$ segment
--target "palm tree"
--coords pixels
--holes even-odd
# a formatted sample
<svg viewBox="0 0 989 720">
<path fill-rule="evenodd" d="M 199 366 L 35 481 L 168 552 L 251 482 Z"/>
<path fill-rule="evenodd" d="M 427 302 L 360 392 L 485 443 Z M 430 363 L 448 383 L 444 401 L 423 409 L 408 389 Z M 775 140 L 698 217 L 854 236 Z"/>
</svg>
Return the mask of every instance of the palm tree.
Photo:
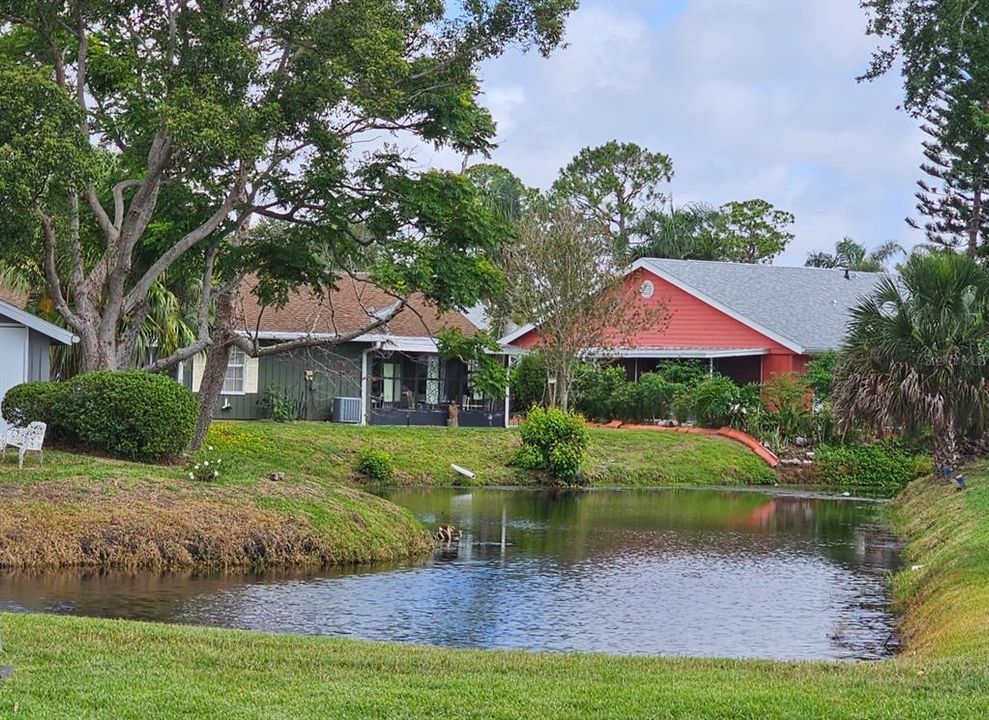
<svg viewBox="0 0 989 720">
<path fill-rule="evenodd" d="M 846 236 L 840 241 L 835 244 L 835 249 L 833 253 L 818 251 L 809 253 L 805 263 L 805 267 L 834 268 L 844 268 L 855 271 L 866 272 L 879 272 L 885 269 L 889 261 L 897 255 L 905 253 L 904 248 L 894 241 L 887 241 L 870 252 L 865 246 Z"/>
<path fill-rule="evenodd" d="M 710 228 L 718 210 L 704 203 L 691 203 L 678 208 L 671 206 L 669 210 L 655 210 L 647 212 L 635 230 L 635 234 L 644 238 L 642 242 L 633 246 L 632 251 L 634 257 L 650 257 L 680 259 L 714 260 L 717 254 L 711 240 Z"/>
<path fill-rule="evenodd" d="M 905 264 L 898 279 L 887 277 L 881 279 L 873 295 L 864 299 L 853 312 L 849 338 L 837 373 L 834 408 L 844 425 L 861 422 L 875 429 L 892 427 L 910 431 L 929 428 L 933 432 L 935 465 L 942 472 L 956 464 L 963 438 L 984 433 L 989 423 L 989 273 L 969 257 L 948 253 L 914 254 Z"/>
</svg>

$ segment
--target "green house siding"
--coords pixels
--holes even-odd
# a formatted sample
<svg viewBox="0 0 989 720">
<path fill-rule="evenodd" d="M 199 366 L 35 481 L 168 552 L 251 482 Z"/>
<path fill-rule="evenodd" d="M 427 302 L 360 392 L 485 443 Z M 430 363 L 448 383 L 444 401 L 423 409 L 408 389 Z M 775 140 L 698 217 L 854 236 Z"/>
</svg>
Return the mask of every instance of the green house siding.
<svg viewBox="0 0 989 720">
<path fill-rule="evenodd" d="M 258 393 L 221 395 L 214 408 L 214 418 L 237 420 L 260 419 L 270 417 L 270 410 L 263 402 L 267 388 L 274 387 L 293 401 L 299 418 L 309 420 L 329 420 L 331 415 L 333 398 L 339 396 L 360 397 L 361 353 L 367 346 L 355 343 L 348 343 L 331 349 L 308 349 L 258 358 Z M 193 372 L 189 361 L 183 371 L 183 383 L 191 388 Z"/>
</svg>

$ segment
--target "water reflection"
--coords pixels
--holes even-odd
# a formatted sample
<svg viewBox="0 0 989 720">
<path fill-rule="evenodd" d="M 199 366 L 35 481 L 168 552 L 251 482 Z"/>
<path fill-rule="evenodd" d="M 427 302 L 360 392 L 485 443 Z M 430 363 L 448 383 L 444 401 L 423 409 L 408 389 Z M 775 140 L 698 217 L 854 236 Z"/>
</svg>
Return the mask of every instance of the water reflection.
<svg viewBox="0 0 989 720">
<path fill-rule="evenodd" d="M 887 574 L 897 563 L 897 545 L 877 520 L 877 505 L 856 501 L 719 491 L 599 491 L 587 493 L 551 493 L 490 489 L 454 490 L 396 490 L 386 496 L 412 510 L 429 525 L 451 523 L 464 530 L 464 537 L 421 563 L 317 574 L 267 574 L 262 576 L 59 573 L 0 575 L 0 608 L 119 617 L 457 646 L 599 651 L 628 654 L 673 654 L 781 658 L 880 658 L 893 651 L 893 618 L 887 603 Z"/>
</svg>

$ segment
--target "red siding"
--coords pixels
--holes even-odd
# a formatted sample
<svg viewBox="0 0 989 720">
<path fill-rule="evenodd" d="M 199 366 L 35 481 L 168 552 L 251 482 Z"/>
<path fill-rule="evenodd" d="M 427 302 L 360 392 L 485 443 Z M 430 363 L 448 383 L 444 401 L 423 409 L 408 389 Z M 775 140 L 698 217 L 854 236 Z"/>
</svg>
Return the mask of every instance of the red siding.
<svg viewBox="0 0 989 720">
<path fill-rule="evenodd" d="M 643 269 L 637 269 L 626 278 L 626 287 L 635 292 L 639 302 L 654 306 L 664 302 L 669 315 L 667 324 L 644 329 L 634 335 L 633 344 L 638 347 L 699 348 L 765 348 L 771 353 L 792 353 L 789 349 L 688 293 Z M 532 331 L 516 340 L 513 344 L 522 347 L 533 347 L 538 344 L 538 331 Z M 638 293 L 639 287 L 646 278 L 653 282 L 655 290 L 652 298 L 645 300 Z"/>
</svg>

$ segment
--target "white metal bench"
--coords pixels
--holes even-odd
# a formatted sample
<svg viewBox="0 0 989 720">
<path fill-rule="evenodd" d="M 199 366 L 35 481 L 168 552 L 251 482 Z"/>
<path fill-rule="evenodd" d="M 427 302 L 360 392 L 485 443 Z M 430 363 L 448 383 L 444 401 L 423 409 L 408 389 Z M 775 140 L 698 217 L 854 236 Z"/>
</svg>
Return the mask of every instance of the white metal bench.
<svg viewBox="0 0 989 720">
<path fill-rule="evenodd" d="M 5 434 L 0 435 L 0 458 L 5 458 L 6 449 L 8 445 L 19 448 L 18 465 L 22 469 L 26 452 L 35 451 L 39 453 L 39 463 L 43 464 L 43 444 L 46 431 L 46 422 L 34 421 L 25 428 L 10 427 Z"/>
</svg>

